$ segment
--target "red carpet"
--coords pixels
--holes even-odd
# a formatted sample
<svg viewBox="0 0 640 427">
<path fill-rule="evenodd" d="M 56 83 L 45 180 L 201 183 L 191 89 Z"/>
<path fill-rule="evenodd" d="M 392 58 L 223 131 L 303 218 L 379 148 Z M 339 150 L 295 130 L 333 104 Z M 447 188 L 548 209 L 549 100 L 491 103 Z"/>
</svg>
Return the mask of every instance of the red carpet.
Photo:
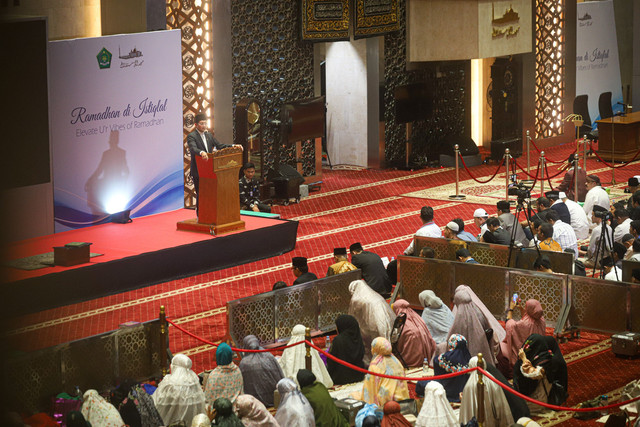
<svg viewBox="0 0 640 427">
<path fill-rule="evenodd" d="M 325 169 L 321 191 L 312 193 L 299 204 L 274 207 L 274 211 L 299 222 L 296 248 L 290 253 L 252 263 L 163 283 L 132 291 L 10 319 L 6 325 L 9 344 L 16 348 L 27 349 L 41 348 L 117 328 L 120 323 L 130 320 L 143 321 L 157 317 L 160 305 L 166 305 L 168 315 L 176 322 L 193 333 L 215 342 L 223 339 L 226 329 L 226 301 L 270 290 L 274 282 L 280 280 L 290 283 L 294 280 L 290 270 L 290 261 L 292 256 L 305 256 L 309 258 L 310 271 L 324 277 L 334 246 L 345 246 L 358 241 L 368 249 L 388 258 L 402 253 L 421 223 L 417 212 L 426 203 L 435 208 L 435 222 L 441 226 L 456 216 L 469 221 L 475 209 L 482 206 L 492 215 L 495 211 L 495 204 L 488 200 L 486 204 L 404 197 L 399 195 L 450 183 L 456 178 L 454 168 L 426 169 L 411 172 L 391 170 L 336 170 Z M 628 379 L 640 377 L 640 362 L 613 358 L 610 350 L 593 356 L 577 359 L 569 364 L 571 404 L 611 391 L 622 386 Z M 170 328 L 170 343 L 173 352 L 185 352 L 193 359 L 195 371 L 213 367 L 214 352 L 196 340 Z M 581 339 L 560 345 L 565 355 L 601 341 L 605 337 L 583 332 Z M 638 173 L 639 163 L 615 171 L 618 192 L 626 185 L 627 178 Z M 565 145 L 544 150 L 554 160 L 564 160 L 573 150 L 573 146 Z M 495 163 L 470 168 L 474 176 L 488 178 L 496 169 Z M 605 186 L 610 186 L 611 170 L 597 172 Z M 604 169 L 604 164 L 589 158 L 588 171 Z M 504 186 L 504 172 L 501 171 L 489 185 Z M 537 164 L 538 152 L 531 152 L 531 165 Z M 466 227 L 472 233 L 479 233 L 478 229 L 472 224 Z M 461 180 L 471 179 L 463 169 L 460 173 Z M 526 165 L 526 156 L 517 161 L 522 166 Z M 556 165 L 549 165 L 551 174 L 558 169 Z M 472 191 L 479 184 L 462 190 Z M 93 252 L 101 252 L 98 248 L 91 247 Z M 158 233 L 174 233 L 173 229 Z"/>
</svg>

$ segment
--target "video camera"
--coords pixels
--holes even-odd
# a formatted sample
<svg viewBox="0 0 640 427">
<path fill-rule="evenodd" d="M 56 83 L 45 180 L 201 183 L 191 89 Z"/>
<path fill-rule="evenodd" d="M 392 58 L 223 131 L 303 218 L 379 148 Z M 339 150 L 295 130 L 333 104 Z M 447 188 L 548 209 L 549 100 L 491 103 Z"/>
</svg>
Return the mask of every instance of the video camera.
<svg viewBox="0 0 640 427">
<path fill-rule="evenodd" d="M 527 198 L 531 198 L 531 188 L 526 186 L 521 183 L 516 183 L 511 185 L 508 189 L 508 195 L 514 195 L 518 197 L 518 201 L 521 201 Z"/>
<path fill-rule="evenodd" d="M 613 218 L 613 214 L 609 211 L 605 211 L 593 210 L 593 212 L 594 216 L 601 219 L 605 221 L 608 220 L 612 220 Z"/>
</svg>

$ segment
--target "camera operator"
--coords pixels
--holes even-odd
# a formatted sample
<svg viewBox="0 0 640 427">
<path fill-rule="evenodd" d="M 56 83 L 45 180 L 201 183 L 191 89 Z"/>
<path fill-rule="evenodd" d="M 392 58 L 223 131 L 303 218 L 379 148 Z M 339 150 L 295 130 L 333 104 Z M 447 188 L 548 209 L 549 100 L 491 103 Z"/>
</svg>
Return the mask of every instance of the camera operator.
<svg viewBox="0 0 640 427">
<path fill-rule="evenodd" d="M 514 225 L 516 227 L 515 236 L 514 238 L 515 242 L 520 242 L 524 247 L 528 246 L 529 240 L 526 236 L 521 225 L 518 221 L 514 214 L 510 213 L 510 203 L 505 200 L 497 201 L 497 210 L 498 218 L 501 224 L 502 228 L 508 232 L 511 237 Z M 520 203 L 521 195 L 518 195 Z M 520 190 L 525 192 L 528 190 Z"/>
<path fill-rule="evenodd" d="M 611 218 L 611 214 L 606 208 L 596 205 L 592 207 L 591 218 L 592 223 L 596 225 L 591 234 L 590 242 L 586 251 L 580 253 L 586 255 L 585 267 L 591 268 L 596 267 L 595 253 L 599 241 L 603 235 L 602 228 L 605 227 L 605 241 L 601 244 L 600 249 L 603 253 L 603 257 L 609 256 L 611 252 L 612 247 L 610 246 L 613 241 L 613 230 L 606 222 Z"/>
</svg>

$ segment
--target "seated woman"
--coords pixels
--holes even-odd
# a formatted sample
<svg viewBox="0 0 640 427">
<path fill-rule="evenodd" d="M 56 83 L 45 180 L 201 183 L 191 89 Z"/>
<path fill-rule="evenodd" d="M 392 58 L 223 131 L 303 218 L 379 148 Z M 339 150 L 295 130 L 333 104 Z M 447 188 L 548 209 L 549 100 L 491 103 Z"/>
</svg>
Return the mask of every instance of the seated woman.
<svg viewBox="0 0 640 427">
<path fill-rule="evenodd" d="M 496 363 L 495 355 L 499 347 L 499 343 L 505 338 L 506 332 L 495 318 L 469 286 L 461 285 L 456 288 L 454 296 L 454 302 L 455 306 L 453 312 L 455 319 L 450 330 L 449 334 L 459 334 L 466 337 L 469 351 L 473 354 L 482 353 L 488 363 L 495 365 Z"/>
<path fill-rule="evenodd" d="M 554 338 L 550 336 L 544 336 L 537 334 L 531 334 L 526 340 L 519 352 L 519 359 L 514 366 L 513 379 L 514 389 L 536 400 L 550 403 L 561 404 L 566 400 L 568 387 L 567 365 Z M 527 402 L 532 413 L 539 411 L 541 406 Z"/>
<path fill-rule="evenodd" d="M 277 383 L 277 389 L 280 395 L 280 402 L 275 417 L 281 427 L 287 426 L 314 427 L 315 423 L 314 412 L 308 400 L 300 391 L 296 383 L 291 378 L 284 378 Z"/>
<path fill-rule="evenodd" d="M 415 427 L 459 427 L 458 419 L 447 399 L 444 387 L 438 381 L 430 381 L 426 386 L 424 400 L 422 407 L 416 421 Z"/>
<path fill-rule="evenodd" d="M 317 381 L 315 375 L 310 371 L 306 369 L 300 369 L 297 374 L 297 379 L 301 389 L 302 394 L 306 397 L 313 409 L 314 413 L 316 426 L 321 427 L 349 427 L 349 423 L 335 404 L 326 387 L 321 383 Z"/>
<path fill-rule="evenodd" d="M 381 427 L 412 427 L 412 425 L 401 413 L 401 408 L 399 403 L 395 401 L 389 401 L 384 404 L 383 410 L 384 414 L 381 423 Z"/>
<path fill-rule="evenodd" d="M 305 345 L 301 344 L 292 347 L 286 348 L 283 352 L 281 357 L 279 363 L 285 376 L 295 380 L 297 375 L 298 370 L 306 368 L 305 360 L 306 352 Z M 312 371 L 320 381 L 328 388 L 333 386 L 333 382 L 326 367 L 317 350 L 311 348 Z M 296 325 L 292 330 L 292 335 L 287 345 L 291 345 L 305 340 L 305 325 Z"/>
<path fill-rule="evenodd" d="M 362 394 L 360 399 L 368 403 L 374 403 L 380 407 L 390 400 L 400 401 L 409 398 L 409 394 L 407 382 L 403 380 L 397 380 L 378 376 L 370 374 L 366 374 L 364 381 Z M 373 359 L 368 369 L 370 372 L 396 376 L 405 376 L 405 372 L 404 368 L 397 358 L 392 353 L 392 348 L 390 342 L 385 338 L 379 337 L 374 339 L 371 346 L 372 348 Z"/>
<path fill-rule="evenodd" d="M 190 427 L 210 427 L 211 425 L 211 420 L 210 420 L 208 415 L 203 413 L 195 416 L 192 420 Z"/>
<path fill-rule="evenodd" d="M 336 326 L 338 333 L 331 344 L 329 352 L 332 355 L 344 361 L 364 369 L 365 367 L 363 362 L 364 352 L 364 346 L 358 322 L 353 316 L 344 314 L 337 317 L 336 322 Z M 349 384 L 362 381 L 364 377 L 364 373 L 349 368 L 327 357 L 327 369 L 335 385 Z"/>
<path fill-rule="evenodd" d="M 274 392 L 277 384 L 284 376 L 281 368 L 274 356 L 268 352 L 263 352 L 257 353 L 251 352 L 243 353 L 243 357 L 239 365 L 239 369 L 242 374 L 244 393 L 252 395 L 260 401 L 266 406 L 273 406 L 274 402 Z M 243 348 L 253 350 L 261 349 L 258 338 L 254 335 L 248 335 L 243 340 Z"/>
<path fill-rule="evenodd" d="M 467 347 L 467 342 L 465 337 L 458 334 L 450 335 L 447 345 L 447 351 L 435 358 L 433 364 L 435 376 L 458 372 L 468 369 L 468 364 L 471 356 Z M 442 384 L 446 392 L 447 398 L 450 402 L 459 402 L 460 398 L 459 394 L 463 389 L 469 376 L 468 374 L 437 380 Z M 418 382 L 416 386 L 416 394 L 420 396 L 424 396 L 425 387 L 429 381 L 424 380 Z"/>
<path fill-rule="evenodd" d="M 108 402 L 94 389 L 88 389 L 83 396 L 83 402 L 81 408 L 81 413 L 84 417 L 87 423 L 93 426 L 118 427 L 125 425 L 117 409 L 112 404 Z"/>
<path fill-rule="evenodd" d="M 201 413 L 205 413 L 205 396 L 201 387 L 198 376 L 191 370 L 192 363 L 189 357 L 183 354 L 178 354 L 173 357 L 170 369 L 171 373 L 163 378 L 156 391 L 152 394 L 153 401 L 159 414 L 166 425 L 179 421 L 184 421 L 187 426 L 191 424 L 192 418 Z"/>
<path fill-rule="evenodd" d="M 248 394 L 242 394 L 238 396 L 234 405 L 235 407 L 236 413 L 245 427 L 280 427 L 278 423 L 268 410 L 266 408 L 264 404 L 253 396 Z"/>
<path fill-rule="evenodd" d="M 214 401 L 212 406 L 215 411 L 215 418 L 211 424 L 212 426 L 229 427 L 244 427 L 244 425 L 233 411 L 233 406 L 232 402 L 228 398 L 220 397 Z"/>
<path fill-rule="evenodd" d="M 495 426 L 509 426 L 513 424 L 514 420 L 509 406 L 501 387 L 489 378 L 485 378 L 484 383 L 484 407 L 485 421 L 486 425 Z M 470 421 L 473 416 L 478 417 L 478 402 L 477 394 L 479 376 L 477 371 L 472 371 L 462 393 L 461 405 L 459 417 L 460 424 L 466 425 Z M 478 358 L 475 356 L 469 360 L 469 367 L 477 367 Z"/>
<path fill-rule="evenodd" d="M 402 332 L 398 340 L 398 349 L 407 366 L 411 367 L 422 366 L 424 360 L 431 361 L 436 348 L 436 344 L 422 318 L 412 309 L 407 301 L 403 299 L 398 299 L 393 303 L 392 307 L 396 315 L 406 314 L 406 321 Z"/>
<path fill-rule="evenodd" d="M 512 301 L 507 316 L 507 321 L 505 326 L 506 332 L 506 337 L 500 344 L 500 350 L 497 357 L 497 366 L 504 375 L 509 378 L 512 376 L 514 365 L 518 359 L 518 351 L 528 336 L 535 334 L 546 335 L 546 325 L 543 316 L 543 310 L 540 302 L 534 299 L 528 299 L 525 304 L 524 310 L 522 310 L 522 306 Z M 520 307 L 521 311 L 521 320 L 517 321 L 512 319 L 513 311 L 516 306 Z"/>
<path fill-rule="evenodd" d="M 243 390 L 243 379 L 242 374 L 238 367 L 232 361 L 233 353 L 230 346 L 225 343 L 221 343 L 216 350 L 216 368 L 209 374 L 205 384 L 204 391 L 207 403 L 210 404 L 220 397 L 224 397 L 228 399 L 233 403 L 238 396 Z"/>
<path fill-rule="evenodd" d="M 432 290 L 425 290 L 419 294 L 419 299 L 424 308 L 422 314 L 422 318 L 436 344 L 446 342 L 448 337 L 450 328 L 454 321 L 454 317 L 449 307 L 440 300 Z"/>
<path fill-rule="evenodd" d="M 349 289 L 352 295 L 349 307 L 348 313 L 356 318 L 360 327 L 365 348 L 365 353 L 364 364 L 368 364 L 371 359 L 371 343 L 375 337 L 382 337 L 389 340 L 395 318 L 395 314 L 384 298 L 372 289 L 362 280 L 350 282 Z"/>
</svg>

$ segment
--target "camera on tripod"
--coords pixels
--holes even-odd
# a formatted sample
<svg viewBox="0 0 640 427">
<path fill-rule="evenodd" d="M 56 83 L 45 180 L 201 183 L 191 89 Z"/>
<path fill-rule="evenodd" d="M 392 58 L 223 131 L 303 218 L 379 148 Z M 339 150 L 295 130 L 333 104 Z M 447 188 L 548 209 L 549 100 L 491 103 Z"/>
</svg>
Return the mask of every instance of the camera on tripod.
<svg viewBox="0 0 640 427">
<path fill-rule="evenodd" d="M 613 215 L 610 211 L 602 210 L 598 210 L 594 209 L 593 212 L 594 216 L 601 219 L 605 221 L 613 219 Z"/>
<path fill-rule="evenodd" d="M 510 186 L 508 190 L 508 194 L 517 196 L 519 202 L 531 197 L 531 188 L 526 186 L 521 183 L 517 183 Z"/>
</svg>

